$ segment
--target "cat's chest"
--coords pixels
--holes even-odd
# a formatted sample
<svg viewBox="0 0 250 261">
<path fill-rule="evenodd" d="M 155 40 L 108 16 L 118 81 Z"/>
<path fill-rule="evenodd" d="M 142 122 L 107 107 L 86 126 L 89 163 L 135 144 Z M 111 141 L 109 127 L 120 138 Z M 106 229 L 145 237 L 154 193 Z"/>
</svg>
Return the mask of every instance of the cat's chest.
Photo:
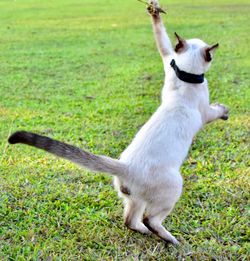
<svg viewBox="0 0 250 261">
<path fill-rule="evenodd" d="M 182 163 L 187 154 L 193 138 L 202 125 L 201 117 L 199 111 L 194 110 L 182 107 L 169 110 L 169 108 L 160 108 L 141 129 L 137 134 L 132 142 L 122 154 L 121 159 L 126 162 L 133 165 L 133 168 L 137 168 L 137 166 L 145 168 L 160 164 L 178 166 Z"/>
</svg>

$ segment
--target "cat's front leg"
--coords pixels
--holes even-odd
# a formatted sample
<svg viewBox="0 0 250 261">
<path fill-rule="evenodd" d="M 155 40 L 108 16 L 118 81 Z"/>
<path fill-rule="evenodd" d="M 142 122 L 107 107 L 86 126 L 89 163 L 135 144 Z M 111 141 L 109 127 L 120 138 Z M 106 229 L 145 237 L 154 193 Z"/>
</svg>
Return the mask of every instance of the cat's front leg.
<svg viewBox="0 0 250 261">
<path fill-rule="evenodd" d="M 154 34 L 157 46 L 160 54 L 163 60 L 167 56 L 173 53 L 173 48 L 162 21 L 160 13 L 165 11 L 161 9 L 159 4 L 157 0 L 151 0 L 153 1 L 149 1 L 149 5 L 147 9 L 147 10 L 150 15 L 152 19 L 152 22 Z"/>
<path fill-rule="evenodd" d="M 228 115 L 229 111 L 227 107 L 226 106 L 222 104 L 217 104 L 211 104 L 206 111 L 205 118 L 205 122 L 208 123 L 209 123 L 218 119 L 226 120 L 228 119 Z"/>
</svg>

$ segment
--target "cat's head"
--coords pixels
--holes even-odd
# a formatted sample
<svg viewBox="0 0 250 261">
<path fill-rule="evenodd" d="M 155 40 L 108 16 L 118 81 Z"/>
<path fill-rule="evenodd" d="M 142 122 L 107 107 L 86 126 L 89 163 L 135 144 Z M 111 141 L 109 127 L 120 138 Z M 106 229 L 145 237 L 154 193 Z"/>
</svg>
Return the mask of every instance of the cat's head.
<svg viewBox="0 0 250 261">
<path fill-rule="evenodd" d="M 209 45 L 199 39 L 194 39 L 186 40 L 182 38 L 176 33 L 175 34 L 175 35 L 177 39 L 177 43 L 175 47 L 175 59 L 176 63 L 181 70 L 191 73 L 196 74 L 202 74 L 206 72 L 209 68 L 213 59 L 213 56 L 215 51 L 219 46 L 219 44 Z"/>
</svg>

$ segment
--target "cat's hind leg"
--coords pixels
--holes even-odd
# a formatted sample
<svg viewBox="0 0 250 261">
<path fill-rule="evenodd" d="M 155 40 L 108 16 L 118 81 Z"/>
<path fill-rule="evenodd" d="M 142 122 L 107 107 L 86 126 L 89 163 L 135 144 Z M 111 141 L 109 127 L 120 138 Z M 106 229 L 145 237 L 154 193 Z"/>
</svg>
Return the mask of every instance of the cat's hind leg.
<svg viewBox="0 0 250 261">
<path fill-rule="evenodd" d="M 178 245 L 179 243 L 175 237 L 168 231 L 166 230 L 162 224 L 163 221 L 170 212 L 171 212 L 172 208 L 168 208 L 162 209 L 157 208 L 155 209 L 151 209 L 149 213 L 147 215 L 143 220 L 143 222 L 148 228 L 151 231 L 166 242 L 169 243 L 171 243 L 175 245 Z"/>
<path fill-rule="evenodd" d="M 129 228 L 133 230 L 138 231 L 141 233 L 145 234 L 149 234 L 151 233 L 149 229 L 143 224 L 142 219 L 143 215 L 146 205 L 145 203 L 139 200 L 126 197 L 125 199 L 124 197 L 124 213 L 125 225 Z"/>
</svg>

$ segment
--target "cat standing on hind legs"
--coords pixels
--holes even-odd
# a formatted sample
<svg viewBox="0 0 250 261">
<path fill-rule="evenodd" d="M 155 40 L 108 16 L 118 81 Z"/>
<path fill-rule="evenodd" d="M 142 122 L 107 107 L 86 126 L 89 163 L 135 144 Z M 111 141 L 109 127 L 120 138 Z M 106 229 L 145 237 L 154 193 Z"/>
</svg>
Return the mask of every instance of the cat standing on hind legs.
<svg viewBox="0 0 250 261">
<path fill-rule="evenodd" d="M 10 136 L 9 144 L 22 143 L 39 148 L 95 171 L 108 173 L 114 176 L 114 183 L 119 195 L 124 200 L 124 214 L 125 224 L 130 228 L 145 234 L 154 233 L 166 242 L 178 244 L 177 239 L 161 225 L 168 214 L 172 211 L 182 192 L 183 181 L 180 172 L 180 168 L 188 152 L 194 136 L 205 124 L 218 119 L 226 120 L 228 116 L 228 109 L 223 105 L 217 104 L 213 105 L 209 104 L 208 84 L 203 75 L 210 67 L 214 52 L 217 48 L 218 44 L 210 46 L 198 39 L 185 40 L 176 34 L 177 45 L 173 48 L 161 19 L 158 2 L 155 0 L 151 2 L 154 8 L 149 10 L 151 16 L 154 34 L 158 49 L 163 61 L 165 73 L 165 80 L 162 92 L 162 102 L 158 109 L 139 131 L 131 143 L 124 151 L 118 160 L 103 156 L 99 156 L 65 143 L 40 135 L 24 131 L 18 131 Z"/>
<path fill-rule="evenodd" d="M 127 225 L 136 230 L 147 233 L 141 222 L 143 210 L 147 211 L 142 223 L 151 231 L 156 234 L 164 240 L 177 244 L 178 242 L 162 225 L 163 221 L 173 208 L 180 196 L 182 188 L 182 178 L 179 172 L 180 166 L 186 155 L 193 137 L 203 124 L 210 122 L 219 118 L 227 119 L 228 115 L 228 111 L 224 105 L 209 105 L 209 100 L 207 82 L 204 78 L 204 73 L 209 69 L 214 51 L 218 46 L 218 44 L 210 46 L 198 39 L 185 40 L 176 34 L 178 42 L 174 50 L 164 26 L 159 11 L 159 5 L 157 1 L 151 1 L 152 8 L 148 9 L 151 16 L 154 34 L 158 49 L 164 63 L 165 77 L 165 82 L 162 94 L 162 103 L 156 112 L 148 122 L 144 125 L 128 148 L 123 152 L 120 159 L 126 161 L 130 166 L 135 165 L 135 168 L 140 169 L 136 164 L 139 164 L 144 173 L 143 181 L 146 189 L 141 192 L 146 200 L 141 203 L 141 211 L 134 211 L 131 207 L 131 211 L 125 212 L 125 221 L 129 220 Z M 125 210 L 128 204 L 140 204 L 137 198 L 130 200 L 123 195 L 126 198 L 125 203 Z M 120 183 L 116 177 L 116 187 L 119 188 Z M 133 159 L 137 156 L 145 155 L 139 159 Z M 145 183 L 149 177 L 149 184 Z M 150 187 L 154 187 L 153 191 Z M 144 168 L 148 165 L 147 169 Z"/>
</svg>

